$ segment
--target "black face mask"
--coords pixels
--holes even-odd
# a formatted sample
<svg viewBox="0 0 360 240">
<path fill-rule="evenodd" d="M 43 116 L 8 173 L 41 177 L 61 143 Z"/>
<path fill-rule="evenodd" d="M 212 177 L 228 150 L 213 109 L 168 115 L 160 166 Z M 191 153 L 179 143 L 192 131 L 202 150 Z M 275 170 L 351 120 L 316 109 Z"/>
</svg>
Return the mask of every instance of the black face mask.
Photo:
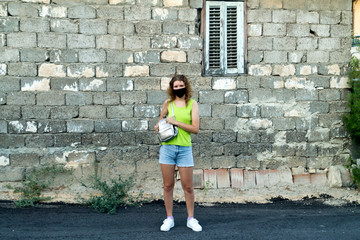
<svg viewBox="0 0 360 240">
<path fill-rule="evenodd" d="M 173 93 L 178 97 L 180 98 L 183 97 L 186 92 L 186 88 L 183 88 L 179 89 L 175 89 L 177 90 L 173 89 Z"/>
</svg>

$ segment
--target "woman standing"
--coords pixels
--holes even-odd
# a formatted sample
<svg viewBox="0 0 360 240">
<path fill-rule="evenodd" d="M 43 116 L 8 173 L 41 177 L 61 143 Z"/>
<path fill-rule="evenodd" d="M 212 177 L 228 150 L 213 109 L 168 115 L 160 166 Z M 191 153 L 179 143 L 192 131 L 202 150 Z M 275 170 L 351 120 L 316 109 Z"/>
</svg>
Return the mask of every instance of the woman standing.
<svg viewBox="0 0 360 240">
<path fill-rule="evenodd" d="M 173 209 L 173 193 L 175 181 L 174 176 L 175 170 L 175 166 L 177 166 L 180 174 L 181 182 L 185 197 L 188 216 L 187 222 L 187 226 L 194 231 L 202 231 L 202 228 L 194 217 L 194 202 L 193 179 L 193 169 L 194 163 L 192 151 L 191 133 L 197 134 L 199 130 L 199 111 L 197 102 L 191 98 L 191 87 L 187 78 L 183 75 L 175 75 L 171 80 L 167 91 L 170 98 L 163 103 L 162 111 L 159 120 L 165 115 L 168 115 L 167 122 L 178 127 L 178 135 L 167 142 L 163 142 L 160 151 L 159 161 L 163 177 L 164 193 L 164 199 L 167 216 L 160 228 L 161 231 L 168 231 L 174 226 Z M 173 105 L 175 120 L 172 116 L 173 114 L 171 106 L 171 102 Z M 155 131 L 158 132 L 158 124 L 155 125 Z"/>
</svg>

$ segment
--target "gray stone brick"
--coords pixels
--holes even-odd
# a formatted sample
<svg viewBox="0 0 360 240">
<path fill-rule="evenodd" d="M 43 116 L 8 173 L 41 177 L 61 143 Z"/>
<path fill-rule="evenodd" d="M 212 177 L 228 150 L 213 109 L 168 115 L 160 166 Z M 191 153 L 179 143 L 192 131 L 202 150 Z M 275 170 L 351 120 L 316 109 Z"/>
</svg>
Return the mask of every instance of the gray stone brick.
<svg viewBox="0 0 360 240">
<path fill-rule="evenodd" d="M 8 12 L 10 16 L 30 17 L 38 17 L 38 11 L 36 7 L 33 6 L 35 5 L 23 3 L 10 2 L 8 5 Z"/>
<path fill-rule="evenodd" d="M 200 152 L 199 156 L 201 157 L 197 160 L 202 159 L 207 159 L 208 162 L 209 160 L 204 157 L 219 156 L 223 156 L 224 154 L 224 145 L 221 143 L 215 143 L 211 142 L 213 143 L 205 143 L 199 144 Z M 209 163 L 211 164 L 205 165 L 206 166 L 210 166 L 213 164 Z M 209 169 L 212 167 L 205 167 L 206 168 L 204 169 Z M 201 166 L 203 163 L 198 164 Z M 205 168 L 203 167 L 201 167 L 201 168 Z M 200 168 L 199 165 L 198 167 Z"/>
<path fill-rule="evenodd" d="M 163 25 L 163 33 L 166 34 L 188 34 L 188 25 L 184 23 L 180 22 L 164 22 Z"/>
<path fill-rule="evenodd" d="M 288 24 L 287 27 L 287 36 L 294 37 L 306 37 L 310 35 L 310 26 L 307 24 Z"/>
<path fill-rule="evenodd" d="M 8 75 L 13 76 L 26 77 L 30 77 L 37 76 L 37 68 L 36 64 L 32 63 L 9 63 L 8 66 Z"/>
<path fill-rule="evenodd" d="M 111 119 L 118 119 L 127 118 L 131 118 L 135 115 L 134 114 L 133 106 L 129 105 L 124 105 L 126 106 L 111 106 L 107 107 L 107 117 Z"/>
<path fill-rule="evenodd" d="M 236 136 L 237 136 L 236 132 L 230 131 L 220 131 L 218 132 L 214 132 L 213 135 L 212 140 L 213 138 L 213 142 L 221 143 L 225 143 L 236 142 Z"/>
<path fill-rule="evenodd" d="M 130 120 L 126 120 L 122 121 L 122 130 L 125 131 L 143 131 L 148 130 L 148 121 L 146 120 L 141 120 L 134 119 Z"/>
<path fill-rule="evenodd" d="M 340 91 L 337 89 L 324 89 L 319 91 L 319 100 L 322 101 L 336 101 L 340 100 Z"/>
<path fill-rule="evenodd" d="M 263 36 L 277 36 L 275 37 L 285 36 L 286 32 L 286 24 L 270 23 L 264 23 L 263 28 Z"/>
<path fill-rule="evenodd" d="M 0 32 L 15 32 L 19 31 L 19 20 L 14 18 L 8 18 L 6 19 L 0 19 Z"/>
<path fill-rule="evenodd" d="M 50 27 L 49 20 L 41 18 L 26 18 L 20 20 L 20 30 L 23 32 L 46 32 L 50 31 Z"/>
<path fill-rule="evenodd" d="M 99 35 L 101 36 L 96 36 L 96 46 L 97 48 L 106 49 L 122 49 L 123 47 L 123 37 L 121 36 L 103 35 Z"/>
<path fill-rule="evenodd" d="M 329 111 L 329 103 L 327 102 L 319 102 L 313 101 L 315 102 L 310 102 L 310 112 L 313 113 L 328 113 Z"/>
<path fill-rule="evenodd" d="M 49 48 L 53 48 L 66 49 L 66 35 L 60 35 L 56 33 L 39 33 L 38 36 L 38 47 Z"/>
<path fill-rule="evenodd" d="M 278 90 L 274 90 L 273 94 L 276 100 L 276 102 L 282 103 L 283 102 L 288 102 L 294 99 L 295 99 L 295 91 L 294 91 L 290 89 L 276 89 Z"/>
<path fill-rule="evenodd" d="M 122 65 L 116 64 L 110 64 L 106 63 L 108 64 L 98 65 L 96 67 L 96 77 L 111 77 L 122 76 Z"/>
<path fill-rule="evenodd" d="M 272 102 L 273 100 L 273 90 L 269 89 L 255 89 L 253 90 L 249 90 L 249 101 L 250 103 L 255 102 Z"/>
<path fill-rule="evenodd" d="M 68 106 L 64 107 L 57 107 L 51 108 L 51 118 L 54 119 L 70 119 L 78 117 L 79 113 L 78 112 L 78 107 Z"/>
<path fill-rule="evenodd" d="M 50 27 L 52 32 L 61 33 L 79 33 L 79 25 L 77 20 L 67 19 L 51 19 L 50 23 Z"/>
<path fill-rule="evenodd" d="M 198 21 L 198 11 L 195 9 L 180 9 L 178 15 L 179 21 L 182 22 L 194 22 Z"/>
<path fill-rule="evenodd" d="M 318 49 L 318 40 L 315 38 L 298 38 L 297 41 L 297 50 L 313 50 Z"/>
<path fill-rule="evenodd" d="M 196 8 L 198 9 L 203 8 L 203 1 L 199 0 L 190 0 L 190 7 L 192 8 Z"/>
<path fill-rule="evenodd" d="M 107 34 L 107 21 L 105 20 L 97 20 L 99 19 L 94 20 L 90 20 L 83 19 L 79 21 L 81 22 L 80 23 L 79 27 L 80 33 L 90 35 L 94 35 Z"/>
<path fill-rule="evenodd" d="M 11 33 L 7 34 L 7 46 L 17 48 L 27 48 L 36 47 L 36 33 L 30 33 L 20 32 L 18 33 Z"/>
<path fill-rule="evenodd" d="M 294 142 L 299 143 L 308 141 L 306 136 L 307 132 L 305 131 L 290 131 L 286 132 L 286 143 L 292 143 Z"/>
<path fill-rule="evenodd" d="M 330 54 L 330 63 L 347 63 L 348 61 L 351 57 L 351 53 L 347 51 L 335 51 Z"/>
<path fill-rule="evenodd" d="M 79 62 L 92 63 L 105 62 L 106 60 L 106 54 L 105 50 L 86 49 L 82 49 L 84 50 L 79 50 Z"/>
<path fill-rule="evenodd" d="M 50 55 L 50 62 L 60 63 L 74 63 L 79 62 L 78 58 L 79 60 L 78 52 L 74 50 L 62 50 L 54 49 L 56 50 L 51 50 Z"/>
<path fill-rule="evenodd" d="M 0 133 L 6 133 L 8 132 L 7 128 L 8 130 L 7 123 L 7 122 L 2 120 L 0 120 Z"/>
<path fill-rule="evenodd" d="M 6 104 L 6 99 L 7 101 L 6 97 L 6 93 L 4 93 L 0 92 L 0 105 L 2 105 Z"/>
<path fill-rule="evenodd" d="M 329 88 L 330 86 L 330 81 L 328 76 L 316 76 L 318 77 L 310 78 L 308 79 L 313 83 L 315 88 Z"/>
<path fill-rule="evenodd" d="M 326 10 L 330 10 L 331 4 L 330 6 L 331 0 L 324 0 L 320 2 L 315 0 L 308 0 L 306 3 L 308 10 L 322 10 L 322 11 Z"/>
<path fill-rule="evenodd" d="M 71 121 L 67 121 L 67 131 L 70 133 L 89 133 L 94 131 L 94 121 L 90 120 L 69 120 Z"/>
<path fill-rule="evenodd" d="M 331 128 L 330 137 L 333 138 L 344 138 L 349 137 L 349 135 L 346 130 L 345 127 L 341 126 L 342 127 Z"/>
<path fill-rule="evenodd" d="M 203 41 L 202 38 L 198 37 L 190 37 L 180 36 L 178 39 L 177 47 L 179 48 L 188 49 L 202 49 L 202 45 Z"/>
<path fill-rule="evenodd" d="M 199 102 L 205 104 L 209 104 L 224 103 L 224 92 L 222 91 L 200 91 L 199 94 Z"/>
<path fill-rule="evenodd" d="M 131 91 L 127 92 L 122 92 L 121 95 L 121 104 L 141 104 L 146 103 L 147 98 L 146 93 L 147 92 L 139 91 Z"/>
<path fill-rule="evenodd" d="M 24 180 L 25 176 L 25 168 L 21 167 L 14 167 L 10 166 L 12 167 L 2 167 L 0 170 L 0 182 L 18 182 Z"/>
<path fill-rule="evenodd" d="M 81 134 L 71 134 L 68 133 L 64 134 L 58 134 L 54 135 L 55 137 L 55 141 L 54 146 L 57 147 L 63 147 L 72 146 L 76 146 L 76 145 L 81 143 Z"/>
<path fill-rule="evenodd" d="M 353 19 L 353 15 L 351 11 L 343 11 L 341 15 L 341 24 L 350 25 L 352 24 Z"/>
<path fill-rule="evenodd" d="M 287 37 L 283 38 L 274 38 L 273 43 L 273 49 L 276 50 L 295 50 L 297 45 L 296 44 L 296 39 L 294 38 Z"/>
<path fill-rule="evenodd" d="M 295 129 L 295 120 L 291 118 L 274 118 L 273 120 L 272 118 L 274 129 L 277 130 L 290 130 Z"/>
<path fill-rule="evenodd" d="M 317 90 L 310 90 L 304 89 L 300 89 L 296 91 L 296 101 L 317 101 L 318 99 L 318 94 Z"/>
<path fill-rule="evenodd" d="M 48 60 L 50 58 L 48 50 L 44 49 L 34 48 L 30 49 L 22 49 L 21 52 L 20 57 L 21 55 L 21 61 L 24 62 L 44 62 Z"/>
<path fill-rule="evenodd" d="M 104 5 L 108 4 L 108 0 L 52 0 L 52 4 L 53 3 L 61 5 L 78 5 L 82 4 L 91 5 L 95 4 L 100 5 Z"/>
<path fill-rule="evenodd" d="M 264 51 L 264 62 L 269 63 L 286 63 L 287 61 L 287 52 L 283 51 Z"/>
<path fill-rule="evenodd" d="M 194 50 L 187 52 L 187 62 L 190 63 L 201 63 L 202 61 L 202 52 L 200 51 L 192 51 Z"/>
<path fill-rule="evenodd" d="M 229 91 L 225 92 L 225 103 L 234 103 L 232 104 L 240 103 L 244 103 L 248 102 L 248 92 L 245 90 L 241 90 L 239 91 Z"/>
<path fill-rule="evenodd" d="M 212 110 L 212 105 L 208 104 L 201 104 L 197 105 L 199 106 L 199 116 L 202 117 L 211 117 L 212 112 L 211 108 Z"/>
<path fill-rule="evenodd" d="M 134 62 L 137 63 L 159 63 L 160 61 L 160 52 L 158 51 L 145 51 L 143 52 L 135 52 L 134 55 Z"/>
<path fill-rule="evenodd" d="M 79 109 L 79 116 L 80 118 L 97 119 L 102 119 L 106 118 L 106 107 L 102 106 L 81 106 Z"/>
<path fill-rule="evenodd" d="M 251 50 L 257 50 L 255 51 L 264 50 L 272 50 L 273 48 L 273 38 L 267 37 L 249 37 L 248 40 L 248 49 Z"/>
<path fill-rule="evenodd" d="M 35 95 L 34 93 L 26 92 L 12 92 L 7 95 L 7 104 L 10 105 L 34 105 L 35 103 Z"/>
<path fill-rule="evenodd" d="M 122 130 L 122 121 L 120 120 L 99 120 L 95 121 L 95 131 L 98 132 L 121 132 Z"/>
<path fill-rule="evenodd" d="M 260 147 L 257 150 L 255 146 L 251 151 L 249 148 L 249 144 L 245 143 L 228 143 L 224 145 L 224 154 L 227 156 L 238 156 L 242 154 L 254 153 L 255 151 L 257 152 L 263 152 L 259 149 L 262 149 L 264 152 L 265 150 Z M 254 151 L 252 151 L 253 149 Z"/>
<path fill-rule="evenodd" d="M 317 25 L 312 25 L 310 26 L 310 30 L 313 31 L 315 36 L 323 37 L 327 37 L 330 36 L 330 25 L 321 25 L 315 24 Z"/>
<path fill-rule="evenodd" d="M 318 128 L 311 131 L 310 130 L 308 136 L 309 142 L 316 142 L 321 141 L 321 142 L 325 141 L 325 142 L 330 140 L 330 129 L 322 128 Z"/>
<path fill-rule="evenodd" d="M 247 21 L 250 23 L 254 22 L 257 23 L 271 22 L 272 20 L 272 11 L 270 10 L 261 10 L 255 9 L 257 10 L 249 10 L 248 12 Z"/>
<path fill-rule="evenodd" d="M 320 14 L 320 24 L 339 24 L 341 19 L 341 12 L 339 11 L 321 11 Z"/>
<path fill-rule="evenodd" d="M 37 148 L 42 147 L 46 148 L 47 147 L 53 147 L 54 143 L 54 136 L 52 135 L 27 135 L 25 139 L 25 146 L 29 148 L 35 147 Z"/>
<path fill-rule="evenodd" d="M 160 21 L 168 21 L 175 20 L 176 22 L 178 13 L 177 9 L 173 9 L 169 8 L 166 9 L 162 8 L 156 8 L 152 9 L 152 19 Z"/>
<path fill-rule="evenodd" d="M 124 39 L 124 47 L 125 49 L 138 50 L 142 50 L 149 49 L 150 47 L 150 37 L 129 36 L 125 36 Z"/>
<path fill-rule="evenodd" d="M 314 129 L 318 124 L 318 119 L 316 118 L 310 118 L 310 120 L 301 118 L 297 118 L 299 119 L 296 119 L 296 129 L 299 130 L 305 130 Z"/>
<path fill-rule="evenodd" d="M 133 61 L 133 52 L 129 51 L 107 50 L 107 62 L 114 63 L 132 63 Z"/>
<path fill-rule="evenodd" d="M 129 91 L 134 89 L 134 84 L 132 80 L 131 79 L 117 78 L 108 78 L 107 81 L 107 89 L 109 92 L 112 91 Z"/>
<path fill-rule="evenodd" d="M 87 93 L 76 92 L 72 93 L 66 93 L 65 97 L 66 101 L 66 105 L 91 105 L 92 103 L 92 95 L 91 93 Z"/>
<path fill-rule="evenodd" d="M 316 12 L 300 11 L 298 12 L 297 13 L 296 22 L 299 23 L 319 23 L 319 19 L 320 19 L 319 14 L 320 13 Z"/>
<path fill-rule="evenodd" d="M 54 78 L 51 82 L 51 90 L 55 90 L 72 91 L 78 91 L 79 89 L 78 79 L 61 78 L 57 78 L 55 81 Z"/>
<path fill-rule="evenodd" d="M 296 19 L 296 12 L 292 10 L 274 10 L 272 14 L 272 18 L 274 23 L 295 23 Z"/>
<path fill-rule="evenodd" d="M 97 13 L 97 17 L 99 18 L 112 19 L 116 19 L 123 20 L 124 16 L 124 8 L 121 6 L 100 6 L 96 9 Z"/>
<path fill-rule="evenodd" d="M 340 49 L 340 38 L 320 38 L 319 41 L 319 50 L 336 50 Z"/>
<path fill-rule="evenodd" d="M 24 135 L 2 134 L 0 136 L 0 147 L 3 148 L 21 148 L 25 146 L 25 137 Z"/>
<path fill-rule="evenodd" d="M 78 5 L 80 6 L 73 6 L 68 8 L 68 18 L 74 18 L 72 19 L 79 18 L 96 18 L 96 11 L 94 7 L 83 5 L 85 6 Z"/>
<path fill-rule="evenodd" d="M 331 128 L 334 123 L 341 123 L 342 121 L 342 114 L 336 113 L 332 113 L 328 114 L 319 114 L 319 127 L 330 128 Z"/>
<path fill-rule="evenodd" d="M 93 101 L 95 105 L 116 105 L 120 104 L 120 95 L 117 93 L 110 93 L 107 92 L 103 93 L 95 93 L 93 96 Z"/>
<path fill-rule="evenodd" d="M 99 91 L 106 91 L 106 80 L 104 79 L 98 79 L 84 78 L 79 80 L 80 88 L 81 91 L 90 91 L 94 92 Z"/>
<path fill-rule="evenodd" d="M 170 77 L 174 75 L 176 71 L 175 70 L 175 66 L 172 64 L 168 63 L 165 63 L 161 64 L 151 64 L 150 67 L 150 76 L 156 76 L 163 77 L 168 76 Z"/>
<path fill-rule="evenodd" d="M 224 119 L 218 118 L 201 118 L 200 121 L 200 130 L 220 130 L 224 129 Z"/>
<path fill-rule="evenodd" d="M 11 167 L 31 167 L 38 166 L 40 162 L 39 157 L 39 155 L 35 153 L 20 153 L 16 154 L 10 154 L 10 159 Z"/>
<path fill-rule="evenodd" d="M 134 116 L 140 118 L 152 118 L 159 117 L 160 114 L 159 107 L 157 107 L 153 105 L 147 106 L 149 105 L 141 105 L 139 106 L 135 106 L 134 109 Z"/>
<path fill-rule="evenodd" d="M 134 80 L 134 89 L 137 90 L 160 90 L 160 78 L 138 78 Z"/>
<path fill-rule="evenodd" d="M 108 134 L 101 134 L 93 133 L 91 134 L 86 134 L 82 135 L 82 144 L 85 145 L 106 146 L 109 144 L 109 139 Z"/>
<path fill-rule="evenodd" d="M 131 7 L 125 7 L 124 10 L 124 19 L 129 21 L 133 21 L 150 20 L 151 18 L 151 9 L 147 7 L 137 6 L 133 6 Z"/>
<path fill-rule="evenodd" d="M 42 121 L 38 121 L 38 133 L 62 133 L 66 132 L 66 121 L 62 121 L 44 120 L 40 120 Z"/>
<path fill-rule="evenodd" d="M 174 36 L 168 36 L 164 35 L 160 37 L 156 37 L 156 36 L 151 38 L 151 48 L 158 48 L 163 49 L 163 48 L 167 49 L 176 47 L 177 42 L 177 38 Z"/>
<path fill-rule="evenodd" d="M 64 105 L 65 103 L 65 98 L 63 93 L 59 92 L 48 92 L 44 93 L 39 93 L 36 95 L 36 99 L 37 105 Z"/>
<path fill-rule="evenodd" d="M 159 140 L 155 132 L 135 132 L 135 138 L 136 144 L 142 144 L 153 145 L 157 145 L 159 144 Z M 157 148 L 156 151 L 158 150 Z"/>
<path fill-rule="evenodd" d="M 67 45 L 69 49 L 84 48 L 95 48 L 95 36 L 90 36 L 79 34 L 68 34 L 67 37 Z"/>
<path fill-rule="evenodd" d="M 148 147 L 138 146 L 127 146 L 123 148 L 123 158 L 126 159 L 133 160 L 131 161 L 142 159 L 148 159 L 148 155 L 149 155 L 148 151 Z"/>
<path fill-rule="evenodd" d="M 307 55 L 307 62 L 310 63 L 324 63 L 329 61 L 329 52 L 325 51 L 309 51 Z"/>
<path fill-rule="evenodd" d="M 236 105 L 212 105 L 212 117 L 225 118 L 231 117 L 235 117 L 236 115 Z"/>
<path fill-rule="evenodd" d="M 135 145 L 135 134 L 132 132 L 120 132 L 118 133 L 113 133 L 115 134 L 110 133 L 109 135 L 110 141 L 109 145 L 112 146 L 118 146 L 131 145 Z"/>
<path fill-rule="evenodd" d="M 20 119 L 20 106 L 14 106 L 4 105 L 0 105 L 0 119 L 5 120 L 9 119 L 10 120 Z"/>
<path fill-rule="evenodd" d="M 2 62 L 17 62 L 19 59 L 19 50 L 15 49 L 6 49 L 2 48 L 4 49 L 0 49 L 0 59 L 2 59 Z"/>
<path fill-rule="evenodd" d="M 282 117 L 284 116 L 284 112 L 283 107 L 279 106 L 268 106 L 265 105 L 261 106 L 261 117 L 265 118 Z"/>
<path fill-rule="evenodd" d="M 350 108 L 348 106 L 348 102 L 344 101 L 339 101 L 337 102 L 330 102 L 330 106 L 329 109 L 330 113 L 345 113 L 350 112 Z"/>
<path fill-rule="evenodd" d="M 152 92 L 147 92 L 147 103 L 150 104 L 157 104 L 162 105 L 167 98 L 168 100 L 168 96 L 166 92 L 164 91 L 150 91 Z"/>
<path fill-rule="evenodd" d="M 135 30 L 137 34 L 144 35 L 160 35 L 162 28 L 161 28 L 162 26 L 160 22 L 154 21 L 148 21 L 144 22 L 140 22 L 135 24 Z"/>
<path fill-rule="evenodd" d="M 68 65 L 67 70 L 67 76 L 70 77 L 75 78 L 86 77 L 90 78 L 95 76 L 95 69 L 93 65 L 87 64 L 83 63 L 85 64 L 74 64 Z"/>
<path fill-rule="evenodd" d="M 177 66 L 177 74 L 182 74 L 188 76 L 201 76 L 201 64 L 182 64 Z"/>
<path fill-rule="evenodd" d="M 20 79 L 15 77 L 6 77 L 8 76 L 0 78 L 0 83 L 1 89 L 0 87 L 0 92 L 13 92 L 20 91 Z"/>
<path fill-rule="evenodd" d="M 135 30 L 135 26 L 134 23 L 126 21 L 120 21 L 110 20 L 108 24 L 108 32 L 109 34 L 120 35 L 125 35 L 134 34 Z"/>
</svg>

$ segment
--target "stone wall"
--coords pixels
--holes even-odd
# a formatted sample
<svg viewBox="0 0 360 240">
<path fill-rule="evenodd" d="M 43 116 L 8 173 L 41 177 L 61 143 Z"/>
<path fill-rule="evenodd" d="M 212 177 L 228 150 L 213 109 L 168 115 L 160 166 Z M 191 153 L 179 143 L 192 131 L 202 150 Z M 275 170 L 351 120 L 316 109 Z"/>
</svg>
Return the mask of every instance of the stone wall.
<svg viewBox="0 0 360 240">
<path fill-rule="evenodd" d="M 352 0 L 246 0 L 247 40 L 247 74 L 234 77 L 220 77 L 202 76 L 203 39 L 200 30 L 204 20 L 200 19 L 203 0 L 0 0 L 0 189 L 2 199 L 9 198 L 5 185 L 11 182 L 14 186 L 25 177 L 27 169 L 50 163 L 62 164 L 74 168 L 72 185 L 66 190 L 52 192 L 66 202 L 88 191 L 80 185 L 97 171 L 106 179 L 134 176 L 137 187 L 157 196 L 161 195 L 162 180 L 157 161 L 159 145 L 153 127 L 157 121 L 163 101 L 167 98 L 165 90 L 172 74 L 185 74 L 190 78 L 200 109 L 200 133 L 192 138 L 196 167 L 194 179 L 200 188 L 209 181 L 226 178 L 230 183 L 224 187 L 235 186 L 244 173 L 233 179 L 232 174 L 255 171 L 251 176 L 262 176 L 263 170 L 271 178 L 273 171 L 290 174 L 289 184 L 296 183 L 296 177 L 291 180 L 291 174 L 320 174 L 322 185 L 328 168 L 333 165 L 344 165 L 349 155 L 349 140 L 342 123 L 342 114 L 348 111 L 346 67 L 350 59 L 352 12 Z M 259 177 L 253 186 L 265 180 Z"/>
</svg>

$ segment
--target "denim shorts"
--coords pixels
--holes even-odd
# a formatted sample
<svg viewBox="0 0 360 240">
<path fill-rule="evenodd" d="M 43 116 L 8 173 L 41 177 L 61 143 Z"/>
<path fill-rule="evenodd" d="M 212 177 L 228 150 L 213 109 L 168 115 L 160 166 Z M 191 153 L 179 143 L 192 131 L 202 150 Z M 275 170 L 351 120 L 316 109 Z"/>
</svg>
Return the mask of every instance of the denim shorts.
<svg viewBox="0 0 360 240">
<path fill-rule="evenodd" d="M 190 146 L 167 145 L 166 145 L 162 145 L 160 148 L 159 164 L 177 165 L 179 167 L 193 167 L 194 163 L 192 151 L 192 147 Z"/>
</svg>

